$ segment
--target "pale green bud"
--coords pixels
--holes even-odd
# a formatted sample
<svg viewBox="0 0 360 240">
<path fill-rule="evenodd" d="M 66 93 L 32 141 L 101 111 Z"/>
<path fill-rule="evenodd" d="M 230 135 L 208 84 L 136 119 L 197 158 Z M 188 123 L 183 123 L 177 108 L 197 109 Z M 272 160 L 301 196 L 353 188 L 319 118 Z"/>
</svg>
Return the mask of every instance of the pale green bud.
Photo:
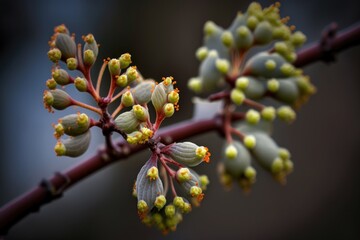
<svg viewBox="0 0 360 240">
<path fill-rule="evenodd" d="M 128 112 L 121 113 L 114 121 L 115 124 L 118 128 L 126 133 L 131 133 L 136 130 L 137 126 L 138 128 L 139 123 L 138 119 L 137 119 L 132 111 L 128 111 Z"/>
<path fill-rule="evenodd" d="M 274 120 L 276 116 L 276 112 L 275 108 L 270 106 L 271 107 L 266 107 L 262 109 L 261 113 L 261 117 L 265 120 L 272 121 Z"/>
<path fill-rule="evenodd" d="M 127 75 L 123 74 L 121 75 L 116 78 L 116 85 L 120 87 L 125 87 L 128 83 Z"/>
<path fill-rule="evenodd" d="M 126 72 L 127 77 L 129 82 L 133 81 L 134 80 L 138 77 L 138 73 L 136 67 L 134 66 L 130 67 L 129 67 Z"/>
<path fill-rule="evenodd" d="M 166 117 L 171 117 L 174 113 L 175 111 L 174 104 L 170 103 L 168 103 L 164 105 L 163 110 L 164 113 Z"/>
<path fill-rule="evenodd" d="M 251 124 L 256 124 L 258 123 L 260 119 L 260 115 L 258 111 L 251 109 L 247 111 L 245 117 L 247 122 Z"/>
<path fill-rule="evenodd" d="M 176 173 L 176 179 L 180 182 L 185 182 L 190 180 L 191 178 L 191 174 L 189 169 L 187 168 L 180 168 Z"/>
<path fill-rule="evenodd" d="M 56 63 L 60 60 L 62 55 L 61 56 L 61 52 L 58 48 L 54 48 L 48 51 L 48 56 L 51 61 L 55 63 Z"/>
<path fill-rule="evenodd" d="M 67 60 L 69 58 L 74 58 L 76 55 L 76 46 L 75 42 L 68 34 L 62 33 L 58 33 L 56 36 L 55 44 L 57 48 L 61 51 L 61 55 L 63 60 Z"/>
<path fill-rule="evenodd" d="M 227 47 L 231 47 L 232 46 L 234 41 L 232 33 L 229 31 L 224 31 L 222 35 L 221 36 L 222 43 Z"/>
<path fill-rule="evenodd" d="M 167 205 L 165 208 L 165 215 L 168 217 L 173 217 L 175 215 L 176 211 L 175 206 L 173 205 Z"/>
<path fill-rule="evenodd" d="M 208 53 L 208 49 L 205 47 L 201 47 L 197 49 L 196 54 L 197 59 L 201 61 L 203 60 L 207 57 Z"/>
<path fill-rule="evenodd" d="M 70 96 L 64 91 L 59 89 L 55 89 L 53 90 L 48 90 L 44 91 L 43 99 L 45 108 L 49 110 L 50 111 L 52 111 L 52 106 L 54 109 L 61 110 L 62 110 L 72 105 L 72 100 Z"/>
<path fill-rule="evenodd" d="M 249 168 L 248 166 L 244 172 L 245 177 L 249 179 L 255 179 L 256 177 L 256 171 L 253 167 L 249 166 Z"/>
<path fill-rule="evenodd" d="M 83 56 L 84 64 L 88 66 L 92 66 L 96 60 L 95 54 L 94 53 L 91 49 L 88 49 L 84 51 Z"/>
<path fill-rule="evenodd" d="M 149 118 L 149 114 L 147 110 L 143 107 L 142 106 L 137 104 L 138 105 L 134 105 L 132 109 L 135 116 L 138 120 L 143 122 L 148 120 L 147 119 Z"/>
<path fill-rule="evenodd" d="M 237 157 L 238 153 L 238 152 L 234 145 L 231 144 L 227 146 L 225 150 L 225 156 L 229 159 L 235 159 Z"/>
<path fill-rule="evenodd" d="M 202 189 L 200 187 L 196 186 L 193 186 L 191 187 L 189 192 L 192 197 L 198 197 L 201 193 L 202 195 Z"/>
<path fill-rule="evenodd" d="M 292 44 L 296 47 L 298 47 L 302 45 L 303 45 L 306 40 L 306 36 L 301 32 L 299 31 L 297 31 L 291 35 L 290 40 Z"/>
<path fill-rule="evenodd" d="M 200 78 L 191 78 L 188 82 L 187 87 L 188 85 L 188 88 L 196 93 L 200 93 L 202 90 L 202 82 Z"/>
<path fill-rule="evenodd" d="M 248 135 L 246 136 L 245 136 L 243 141 L 245 146 L 250 149 L 253 149 L 256 145 L 256 138 L 252 135 Z"/>
<path fill-rule="evenodd" d="M 270 71 L 271 71 L 275 70 L 276 66 L 276 62 L 274 60 L 270 59 L 266 61 L 265 64 L 265 68 Z"/>
<path fill-rule="evenodd" d="M 64 133 L 70 136 L 76 136 L 82 134 L 88 130 L 90 126 L 90 120 L 88 116 L 84 113 L 79 113 L 77 114 L 71 114 L 64 117 L 59 120 L 59 124 L 55 126 L 55 127 L 59 127 L 58 125 L 61 124 Z M 55 128 L 56 133 L 58 129 Z"/>
<path fill-rule="evenodd" d="M 143 200 L 139 200 L 141 201 L 138 201 L 137 206 L 137 210 L 138 208 L 139 213 L 145 213 L 149 210 L 148 207 L 147 203 Z"/>
<path fill-rule="evenodd" d="M 88 87 L 88 83 L 87 82 L 84 78 L 78 77 L 74 80 L 74 84 L 78 91 L 82 92 L 86 92 L 88 88 L 86 87 Z"/>
<path fill-rule="evenodd" d="M 216 33 L 218 29 L 218 27 L 215 23 L 211 21 L 207 21 L 204 26 L 204 33 L 205 35 L 210 36 Z"/>
<path fill-rule="evenodd" d="M 283 106 L 277 109 L 277 116 L 282 120 L 286 122 L 290 123 L 296 119 L 296 114 L 294 110 L 288 106 Z"/>
<path fill-rule="evenodd" d="M 271 169 L 272 173 L 276 174 L 277 173 L 281 172 L 284 168 L 284 164 L 281 158 L 276 158 L 273 162 L 271 166 Z"/>
<path fill-rule="evenodd" d="M 289 76 L 293 75 L 295 71 L 294 66 L 289 63 L 284 63 L 280 68 L 280 70 L 284 75 Z"/>
<path fill-rule="evenodd" d="M 69 70 L 76 70 L 78 65 L 77 60 L 76 58 L 68 58 L 67 60 L 66 58 L 66 63 Z"/>
<path fill-rule="evenodd" d="M 236 81 L 235 85 L 237 89 L 241 90 L 245 90 L 249 85 L 249 78 L 245 77 L 239 77 Z"/>
<path fill-rule="evenodd" d="M 114 76 L 119 75 L 121 70 L 120 67 L 120 61 L 117 59 L 114 58 L 112 59 L 108 62 L 108 67 L 110 74 Z"/>
<path fill-rule="evenodd" d="M 129 53 L 125 53 L 121 55 L 119 59 L 120 63 L 121 69 L 125 69 L 127 67 L 132 63 L 131 56 Z"/>
<path fill-rule="evenodd" d="M 233 89 L 231 92 L 230 97 L 233 103 L 235 103 L 237 105 L 241 105 L 245 99 L 245 96 L 243 92 L 237 89 Z"/>
<path fill-rule="evenodd" d="M 86 132 L 80 135 L 69 138 L 66 139 L 61 142 L 60 141 L 56 144 L 54 149 L 57 155 L 58 156 L 62 156 L 77 157 L 83 154 L 88 148 L 90 143 L 91 137 L 90 131 L 86 131 Z"/>
<path fill-rule="evenodd" d="M 208 186 L 210 182 L 208 177 L 206 176 L 208 175 L 201 175 L 199 178 L 201 188 L 203 189 L 201 190 L 206 190 L 207 188 L 207 184 Z"/>
<path fill-rule="evenodd" d="M 46 81 L 46 85 L 49 89 L 53 90 L 56 89 L 57 84 L 55 80 L 52 78 L 53 79 L 49 79 Z"/>
<path fill-rule="evenodd" d="M 63 69 L 56 69 L 52 72 L 52 76 L 56 83 L 63 86 L 64 85 L 66 85 L 70 83 L 70 78 L 68 72 Z"/>
<path fill-rule="evenodd" d="M 252 30 L 254 30 L 256 27 L 258 23 L 258 19 L 254 16 L 250 16 L 247 20 L 247 27 Z"/>
<path fill-rule="evenodd" d="M 135 101 L 139 104 L 144 104 L 148 103 L 151 99 L 155 86 L 155 82 L 152 80 L 145 80 L 136 86 L 135 88 L 131 89 L 132 96 L 133 96 Z"/>
<path fill-rule="evenodd" d="M 161 84 L 156 85 L 154 90 L 151 96 L 151 100 L 153 105 L 156 110 L 157 111 L 161 111 L 166 103 L 167 101 L 167 95 L 165 91 L 164 85 L 160 83 Z"/>
<path fill-rule="evenodd" d="M 270 92 L 277 92 L 279 88 L 279 81 L 273 78 L 274 79 L 270 79 L 267 83 L 267 87 Z"/>
<path fill-rule="evenodd" d="M 230 65 L 229 61 L 225 59 L 217 59 L 215 63 L 216 65 L 217 70 L 223 74 L 225 74 L 229 71 Z"/>
<path fill-rule="evenodd" d="M 290 50 L 289 51 L 288 45 L 284 42 L 277 42 L 274 44 L 274 48 L 276 52 L 282 55 L 287 55 Z"/>
<path fill-rule="evenodd" d="M 282 160 L 286 160 L 290 159 L 291 155 L 289 151 L 287 149 L 283 148 L 279 148 L 279 156 Z"/>
<path fill-rule="evenodd" d="M 121 102 L 125 107 L 129 107 L 134 105 L 134 99 L 132 94 L 130 90 L 127 91 L 123 94 L 121 98 Z"/>
<path fill-rule="evenodd" d="M 165 205 L 166 203 L 166 199 L 164 195 L 159 195 L 156 199 L 154 205 L 158 210 L 162 209 Z"/>
<path fill-rule="evenodd" d="M 261 44 L 265 44 L 269 43 L 272 39 L 273 35 L 273 32 L 272 27 L 269 22 L 265 21 L 263 21 L 258 24 L 257 25 L 254 31 L 254 39 L 256 43 Z"/>
<path fill-rule="evenodd" d="M 174 90 L 169 93 L 167 99 L 168 97 L 168 102 L 170 103 L 177 104 L 179 100 L 179 94 L 178 92 L 180 91 L 176 90 Z"/>
</svg>

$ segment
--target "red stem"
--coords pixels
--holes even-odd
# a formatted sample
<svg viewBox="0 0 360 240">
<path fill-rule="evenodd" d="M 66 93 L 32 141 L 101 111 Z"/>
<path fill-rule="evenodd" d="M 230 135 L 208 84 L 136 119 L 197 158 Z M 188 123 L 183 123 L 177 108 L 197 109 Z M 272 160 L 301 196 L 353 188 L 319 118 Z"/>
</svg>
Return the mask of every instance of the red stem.
<svg viewBox="0 0 360 240">
<path fill-rule="evenodd" d="M 23 195 L 3 206 L 0 210 L 0 236 L 6 234 L 11 227 L 30 213 L 39 211 L 41 206 L 54 200 L 60 197 L 62 193 L 73 185 L 97 171 L 116 161 L 110 158 L 105 148 L 104 148 L 95 155 L 79 164 L 60 174 L 56 174 L 51 178 Z M 324 50 L 324 45 L 320 43 L 312 44 L 298 52 L 298 57 L 294 65 L 299 67 L 321 60 L 329 61 L 325 58 L 330 52 L 335 53 L 360 43 L 360 23 L 347 29 L 332 37 L 331 42 L 327 41 L 327 49 Z M 197 135 L 203 133 L 215 130 L 222 131 L 222 119 L 219 115 L 213 118 L 205 120 L 189 120 L 160 129 L 156 135 L 161 137 L 167 144 Z M 116 143 L 121 151 L 115 160 L 124 160 L 129 156 L 145 148 L 147 145 L 136 145 L 138 146 L 129 145 L 123 140 Z M 232 115 L 232 120 L 237 120 L 243 118 L 243 114 Z M 93 89 L 92 93 L 96 92 Z"/>
</svg>

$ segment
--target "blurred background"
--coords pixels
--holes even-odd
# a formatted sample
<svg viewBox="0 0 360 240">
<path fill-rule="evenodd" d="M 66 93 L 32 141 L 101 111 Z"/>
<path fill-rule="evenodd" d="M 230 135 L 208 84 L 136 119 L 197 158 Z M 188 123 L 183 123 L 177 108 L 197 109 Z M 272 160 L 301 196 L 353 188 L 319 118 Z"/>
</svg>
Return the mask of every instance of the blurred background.
<svg viewBox="0 0 360 240">
<path fill-rule="evenodd" d="M 191 214 L 185 216 L 177 231 L 165 237 L 159 232 L 141 224 L 136 213 L 136 200 L 131 197 L 132 186 L 139 170 L 148 157 L 149 152 L 138 153 L 127 160 L 116 163 L 100 171 L 68 190 L 61 199 L 43 207 L 40 212 L 29 216 L 15 226 L 8 235 L 8 240 L 27 239 L 41 240 L 54 239 L 255 239 L 359 239 L 360 189 L 359 161 L 360 121 L 359 95 L 360 85 L 360 47 L 356 47 L 338 54 L 336 63 L 329 65 L 318 63 L 307 66 L 305 70 L 319 90 L 298 113 L 298 120 L 292 126 L 277 122 L 274 137 L 279 144 L 291 150 L 295 164 L 295 172 L 289 176 L 287 186 L 280 186 L 269 174 L 258 167 L 258 179 L 250 195 L 246 197 L 236 185 L 231 191 L 223 190 L 216 173 L 216 162 L 220 160 L 222 139 L 215 133 L 209 133 L 189 139 L 200 145 L 207 145 L 212 151 L 212 164 L 196 167 L 197 172 L 209 174 L 211 184 L 201 207 L 193 210 Z M 41 179 L 50 177 L 54 171 L 61 171 L 77 164 L 94 153 L 103 140 L 97 128 L 92 131 L 94 137 L 90 148 L 84 157 L 76 159 L 54 157 L 53 147 L 56 142 L 52 135 L 53 131 L 51 125 L 68 112 L 50 114 L 43 108 L 42 93 L 45 88 L 45 82 L 50 76 L 51 64 L 47 57 L 48 46 L 47 42 L 52 34 L 54 26 L 64 23 L 77 35 L 77 39 L 91 31 L 101 45 L 99 59 L 107 57 L 118 57 L 121 53 L 130 52 L 134 63 L 145 77 L 151 77 L 159 80 L 164 76 L 174 76 L 181 91 L 180 111 L 166 123 L 170 124 L 190 118 L 194 109 L 190 100 L 194 96 L 186 87 L 187 80 L 197 74 L 199 64 L 194 55 L 196 49 L 202 45 L 202 28 L 205 21 L 211 20 L 224 27 L 228 27 L 238 11 L 245 10 L 251 1 L 244 0 L 190 1 L 159 1 L 83 0 L 41 1 L 0 0 L 0 80 L 2 84 L 0 91 L 1 118 L 0 123 L 0 205 L 4 204 L 38 184 Z M 336 21 L 342 29 L 360 20 L 360 2 L 355 0 L 329 1 L 294 1 L 282 1 L 282 16 L 291 16 L 290 22 L 307 35 L 309 43 L 318 40 L 322 29 L 331 22 Z M 79 94 L 76 99 L 88 101 L 86 94 Z M 273 1 L 260 1 L 263 6 L 269 6 Z M 93 74 L 101 67 L 99 62 Z"/>
</svg>

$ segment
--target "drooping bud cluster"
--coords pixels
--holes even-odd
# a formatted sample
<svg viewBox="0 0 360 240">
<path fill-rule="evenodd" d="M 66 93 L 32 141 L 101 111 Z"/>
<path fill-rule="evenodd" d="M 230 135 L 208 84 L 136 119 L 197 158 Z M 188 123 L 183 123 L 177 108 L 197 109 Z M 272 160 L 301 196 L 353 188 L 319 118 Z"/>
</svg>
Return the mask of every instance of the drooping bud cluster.
<svg viewBox="0 0 360 240">
<path fill-rule="evenodd" d="M 204 26 L 204 44 L 196 52 L 196 57 L 201 61 L 198 76 L 189 80 L 188 87 L 196 93 L 214 91 L 228 83 L 228 87 L 223 91 L 213 94 L 224 100 L 224 134 L 226 138 L 223 153 L 223 162 L 219 164 L 220 178 L 225 186 L 230 186 L 234 180 L 245 190 L 249 190 L 250 186 L 255 182 L 256 172 L 251 161 L 256 160 L 278 180 L 283 183 L 287 174 L 292 171 L 293 165 L 288 151 L 278 147 L 274 140 L 270 137 L 272 130 L 272 122 L 277 118 L 287 123 L 293 122 L 296 118 L 295 109 L 301 106 L 315 92 L 315 88 L 311 83 L 309 77 L 305 76 L 302 70 L 295 67 L 293 63 L 296 59 L 296 48 L 301 47 L 306 40 L 305 35 L 299 31 L 295 31 L 295 26 L 287 25 L 289 18 L 281 18 L 279 12 L 280 2 L 263 9 L 259 3 L 254 2 L 250 4 L 245 13 L 238 13 L 231 25 L 226 30 L 211 21 L 206 22 Z M 244 106 L 243 120 L 234 128 L 231 123 L 232 114 Z M 273 98 L 282 105 L 276 106 L 266 106 L 256 101 L 269 97 Z M 252 56 L 248 56 L 249 50 L 260 45 L 269 45 L 269 50 L 256 52 Z M 233 140 L 233 135 L 239 138 Z"/>
<path fill-rule="evenodd" d="M 141 169 L 137 177 L 134 188 L 134 196 L 138 197 L 137 207 L 140 218 L 145 225 L 154 226 L 164 233 L 176 230 L 177 224 L 182 221 L 182 215 L 190 212 L 193 206 L 199 206 L 204 197 L 204 192 L 209 182 L 208 178 L 205 175 L 199 176 L 195 171 L 188 167 L 197 165 L 204 161 L 208 163 L 210 154 L 206 147 L 202 147 L 190 142 L 176 143 L 160 147 L 160 154 L 154 153 Z M 178 195 L 174 185 L 174 181 L 176 181 L 180 189 L 184 194 L 183 198 Z M 169 184 L 174 198 L 169 198 L 166 197 Z M 165 188 L 164 190 L 162 181 L 165 181 Z M 158 168 L 158 161 L 160 164 L 160 171 Z M 174 166 L 178 170 L 173 170 Z M 160 179 L 160 172 L 162 173 Z"/>
</svg>

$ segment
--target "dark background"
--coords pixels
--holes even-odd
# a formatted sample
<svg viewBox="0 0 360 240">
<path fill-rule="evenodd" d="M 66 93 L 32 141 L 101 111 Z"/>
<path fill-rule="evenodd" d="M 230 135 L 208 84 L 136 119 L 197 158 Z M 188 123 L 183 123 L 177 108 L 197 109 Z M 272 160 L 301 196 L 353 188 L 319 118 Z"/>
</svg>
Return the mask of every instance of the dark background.
<svg viewBox="0 0 360 240">
<path fill-rule="evenodd" d="M 238 10 L 245 10 L 250 1 L 219 0 L 215 1 L 85 1 L 8 1 L 0 0 L 0 104 L 1 110 L 0 133 L 0 206 L 38 184 L 42 178 L 51 176 L 54 171 L 61 171 L 80 162 L 95 152 L 98 144 L 103 142 L 98 130 L 94 130 L 92 145 L 84 157 L 77 159 L 55 157 L 53 151 L 54 141 L 51 124 L 66 113 L 48 114 L 42 105 L 42 94 L 45 82 L 50 76 L 51 63 L 47 60 L 48 40 L 55 26 L 64 22 L 77 37 L 92 32 L 101 45 L 100 57 L 117 57 L 124 52 L 131 52 L 134 61 L 144 76 L 159 79 L 163 76 L 173 75 L 177 80 L 181 91 L 181 110 L 169 122 L 175 122 L 192 117 L 191 97 L 195 96 L 186 89 L 186 80 L 196 75 L 199 64 L 193 53 L 202 43 L 202 28 L 205 21 L 210 19 L 227 28 Z M 167 239 L 360 239 L 359 144 L 360 137 L 359 116 L 360 47 L 356 47 L 339 54 L 336 63 L 329 65 L 318 63 L 307 66 L 305 70 L 317 87 L 319 92 L 298 112 L 298 119 L 293 125 L 278 123 L 274 136 L 279 144 L 291 150 L 295 164 L 295 172 L 289 176 L 287 185 L 283 187 L 278 184 L 265 172 L 258 168 L 258 179 L 250 196 L 244 196 L 238 187 L 234 187 L 231 192 L 224 191 L 217 178 L 215 165 L 220 158 L 220 147 L 223 140 L 214 132 L 190 139 L 200 145 L 208 145 L 213 154 L 212 164 L 196 168 L 201 173 L 207 173 L 211 178 L 211 184 L 201 207 L 193 210 Z M 42 208 L 40 213 L 30 215 L 14 227 L 8 236 L 8 240 L 23 239 L 163 239 L 158 230 L 146 228 L 138 219 L 136 212 L 136 202 L 131 195 L 132 184 L 141 166 L 148 157 L 148 152 L 143 152 L 100 171 L 67 191 L 63 198 Z M 323 0 L 318 1 L 283 1 L 282 6 L 282 16 L 291 15 L 290 23 L 294 24 L 308 36 L 309 42 L 318 40 L 322 29 L 333 20 L 343 29 L 360 19 L 359 1 L 334 1 Z M 82 94 L 76 98 L 87 101 L 86 95 Z M 260 1 L 265 7 L 273 1 Z"/>
</svg>

